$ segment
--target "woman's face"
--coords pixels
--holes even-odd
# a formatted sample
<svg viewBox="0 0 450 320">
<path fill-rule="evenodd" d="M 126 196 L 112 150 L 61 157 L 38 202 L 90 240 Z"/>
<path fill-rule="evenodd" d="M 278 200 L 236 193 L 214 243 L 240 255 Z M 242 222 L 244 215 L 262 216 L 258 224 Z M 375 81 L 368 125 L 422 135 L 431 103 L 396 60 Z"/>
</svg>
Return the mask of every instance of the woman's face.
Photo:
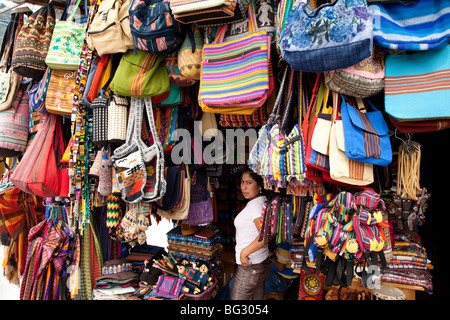
<svg viewBox="0 0 450 320">
<path fill-rule="evenodd" d="M 256 181 L 252 179 L 248 173 L 244 173 L 242 176 L 241 181 L 241 191 L 245 199 L 250 200 L 256 198 L 259 194 L 261 190 L 261 186 L 258 185 Z"/>
</svg>

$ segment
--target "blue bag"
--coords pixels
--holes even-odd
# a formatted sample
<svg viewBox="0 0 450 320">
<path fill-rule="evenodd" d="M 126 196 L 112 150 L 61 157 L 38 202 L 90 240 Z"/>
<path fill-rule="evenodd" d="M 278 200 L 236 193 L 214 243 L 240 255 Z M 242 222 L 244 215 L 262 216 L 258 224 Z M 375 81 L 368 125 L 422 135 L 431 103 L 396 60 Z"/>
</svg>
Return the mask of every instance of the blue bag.
<svg viewBox="0 0 450 320">
<path fill-rule="evenodd" d="M 391 54 L 386 57 L 385 90 L 385 111 L 397 121 L 403 122 L 410 121 L 444 120 L 450 118 L 450 46 L 446 45 L 443 49 L 409 53 L 395 54 Z"/>
<path fill-rule="evenodd" d="M 366 0 L 338 0 L 333 3 L 324 3 L 312 11 L 306 0 L 297 0 L 293 5 L 284 22 L 280 40 L 280 49 L 282 58 L 295 70 L 316 73 L 344 68 L 352 66 L 372 55 L 373 31 L 372 18 L 368 9 Z"/>
<path fill-rule="evenodd" d="M 450 35 L 450 28 L 448 28 L 450 21 L 450 0 L 422 0 L 415 3 L 408 4 L 400 3 L 386 3 L 380 2 L 369 5 L 369 10 L 373 18 L 373 34 L 374 44 L 390 49 L 397 50 L 409 50 L 413 51 L 430 50 L 441 48 L 449 43 Z"/>
<path fill-rule="evenodd" d="M 388 133 L 388 127 L 381 111 L 378 110 L 369 100 L 365 100 L 369 103 L 371 109 L 364 113 L 347 102 L 342 95 L 341 116 L 343 125 L 345 141 L 345 148 L 346 156 L 350 159 L 375 165 L 386 166 L 392 162 L 392 150 L 390 140 Z"/>
<path fill-rule="evenodd" d="M 184 39 L 182 35 L 179 23 L 173 17 L 168 1 L 160 0 L 131 0 L 129 9 L 130 27 L 132 36 L 134 43 L 134 49 L 136 55 L 136 49 L 162 55 L 166 55 L 174 51 L 180 47 Z"/>
</svg>

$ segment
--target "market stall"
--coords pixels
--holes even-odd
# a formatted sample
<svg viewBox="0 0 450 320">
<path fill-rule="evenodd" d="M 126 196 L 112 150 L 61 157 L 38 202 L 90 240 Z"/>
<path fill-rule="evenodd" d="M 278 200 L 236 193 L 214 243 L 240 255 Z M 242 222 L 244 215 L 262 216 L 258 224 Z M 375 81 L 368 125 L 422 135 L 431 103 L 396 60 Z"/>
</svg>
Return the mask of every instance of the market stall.
<svg viewBox="0 0 450 320">
<path fill-rule="evenodd" d="M 12 10 L 1 46 L 0 93 L 0 165 L 3 175 L 0 187 L 0 240 L 5 252 L 2 271 L 9 281 L 20 286 L 20 300 L 202 300 L 227 299 L 244 259 L 239 257 L 240 220 L 250 201 L 260 197 L 257 232 L 258 245 L 272 261 L 270 271 L 286 280 L 287 288 L 279 289 L 272 287 L 263 293 L 265 298 L 306 300 L 414 299 L 437 294 L 441 245 L 431 234 L 442 229 L 438 219 L 445 199 L 440 196 L 448 169 L 433 168 L 439 141 L 447 139 L 450 119 L 448 72 L 450 61 L 450 1 L 429 0 L 407 1 L 339 0 L 335 1 L 241 0 L 205 1 L 195 4 L 181 0 L 80 0 L 56 1 L 32 0 L 39 10 Z M 163 236 L 169 246 L 148 244 L 149 227 L 169 219 L 172 228 Z M 250 197 L 241 182 L 248 168 L 262 180 L 258 195 Z M 426 28 L 415 23 L 426 19 Z M 281 260 L 287 269 L 276 269 Z"/>
</svg>

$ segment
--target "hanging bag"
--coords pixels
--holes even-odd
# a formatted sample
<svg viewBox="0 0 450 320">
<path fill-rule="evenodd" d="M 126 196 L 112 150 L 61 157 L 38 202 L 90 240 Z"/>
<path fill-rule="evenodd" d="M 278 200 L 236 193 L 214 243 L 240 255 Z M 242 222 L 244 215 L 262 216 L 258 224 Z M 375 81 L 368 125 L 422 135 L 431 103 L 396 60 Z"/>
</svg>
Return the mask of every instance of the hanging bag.
<svg viewBox="0 0 450 320">
<path fill-rule="evenodd" d="M 169 1 L 159 0 L 131 0 L 129 8 L 130 27 L 132 36 L 134 43 L 134 49 L 136 49 L 160 55 L 166 55 L 177 50 L 183 41 L 179 24 L 174 18 L 171 11 Z"/>
<path fill-rule="evenodd" d="M 187 28 L 187 34 L 183 43 L 177 53 L 177 57 L 179 70 L 182 75 L 189 78 L 197 81 L 200 80 L 201 71 L 202 65 L 202 61 L 203 37 L 198 27 L 194 23 L 191 26 Z"/>
<path fill-rule="evenodd" d="M 74 8 L 66 20 L 59 20 L 55 25 L 48 53 L 45 60 L 46 64 L 53 69 L 74 70 L 78 70 L 80 63 L 80 57 L 85 37 L 85 34 L 87 23 L 78 23 L 73 20 L 76 12 L 81 0 L 77 0 Z M 85 10 L 86 16 L 88 8 L 85 1 Z M 70 2 L 68 2 L 68 6 L 66 9 L 70 7 Z"/>
<path fill-rule="evenodd" d="M 273 69 L 271 61 L 269 61 L 269 96 L 265 103 L 262 107 L 256 109 L 251 115 L 233 114 L 221 113 L 220 120 L 220 125 L 223 127 L 262 127 L 266 123 L 268 115 L 267 113 L 268 105 L 275 100 L 274 89 L 275 87 L 273 73 Z"/>
<path fill-rule="evenodd" d="M 13 157 L 22 155 L 26 148 L 28 141 L 28 128 L 30 111 L 29 111 L 28 95 L 26 88 L 22 87 L 18 91 L 14 101 L 10 108 L 0 112 L 0 157 Z"/>
<path fill-rule="evenodd" d="M 338 116 L 340 108 L 338 106 L 338 94 L 333 92 L 333 106 L 332 125 L 330 135 L 329 154 L 330 176 L 333 180 L 350 185 L 361 186 L 365 186 L 374 182 L 373 169 L 373 165 L 371 164 L 350 159 L 346 156 L 345 145 L 345 138 L 342 120 Z M 345 103 L 344 100 L 340 103 Z"/>
<path fill-rule="evenodd" d="M 32 163 L 32 169 L 27 180 L 27 187 L 36 195 L 42 197 L 54 197 L 60 195 L 61 179 L 62 171 L 61 160 L 65 150 L 62 132 L 62 116 L 55 115 L 54 123 L 49 131 L 43 144 L 39 155 L 34 163 Z M 46 120 L 51 121 L 48 115 Z"/>
<path fill-rule="evenodd" d="M 20 75 L 13 71 L 11 67 L 11 62 L 17 33 L 22 23 L 24 13 L 16 13 L 11 15 L 11 19 L 5 31 L 2 42 L 0 61 L 0 111 L 8 109 L 14 101 L 16 94 L 19 88 L 21 79 Z"/>
<path fill-rule="evenodd" d="M 109 128 L 108 119 L 108 110 L 110 102 L 110 98 L 105 95 L 105 91 L 106 90 L 102 89 L 98 97 L 93 101 L 91 106 L 92 110 L 92 143 L 96 144 L 100 144 L 108 142 L 108 126 Z"/>
<path fill-rule="evenodd" d="M 450 15 L 448 11 L 450 8 L 450 0 L 422 0 L 414 3 L 404 3 L 397 1 L 399 3 L 386 3 L 382 2 L 369 4 L 369 9 L 373 19 L 377 22 L 373 24 L 373 38 L 374 44 L 388 49 L 397 50 L 407 50 L 416 51 L 433 50 L 445 47 L 449 43 L 450 37 L 450 31 L 447 26 L 450 22 Z"/>
<path fill-rule="evenodd" d="M 97 11 L 89 25 L 86 37 L 87 44 L 92 51 L 96 50 L 99 56 L 107 54 L 124 53 L 130 49 L 133 49 L 133 40 L 131 35 L 129 15 L 129 10 L 130 0 L 103 0 L 98 7 Z"/>
<path fill-rule="evenodd" d="M 310 156 L 307 161 L 309 165 L 320 170 L 329 171 L 329 141 L 332 122 L 331 115 L 332 117 L 332 108 L 327 106 L 328 102 L 329 91 L 322 82 L 321 86 L 323 89 L 322 101 L 323 101 L 321 110 L 317 115 L 311 128 L 312 132 L 310 148 Z"/>
<path fill-rule="evenodd" d="M 447 83 L 450 78 L 450 46 L 446 45 L 444 48 L 437 50 L 431 50 L 422 52 L 418 52 L 395 54 L 391 54 L 386 57 L 385 100 L 385 111 L 399 122 L 416 121 L 443 120 L 450 119 L 450 85 Z"/>
<path fill-rule="evenodd" d="M 227 42 L 222 42 L 227 25 L 221 26 L 213 44 L 204 44 L 202 70 L 199 93 L 200 105 L 204 112 L 225 113 L 235 113 L 236 108 L 241 111 L 236 113 L 251 114 L 266 102 L 269 92 L 269 69 L 268 64 L 270 60 L 270 38 L 265 31 L 258 31 L 255 19 L 253 0 L 249 6 L 249 26 L 250 34 L 239 39 Z M 244 109 L 250 109 L 250 111 L 245 112 Z"/>
<path fill-rule="evenodd" d="M 125 143 L 121 146 L 115 149 L 112 157 L 111 157 L 121 192 L 121 196 L 124 201 L 128 203 L 135 203 L 141 201 L 144 196 L 144 189 L 147 177 L 147 171 L 144 162 L 141 147 L 137 139 L 138 133 L 140 136 L 140 131 L 137 130 L 141 127 L 136 122 L 136 113 L 140 113 L 140 110 L 136 104 L 131 104 L 130 109 L 127 127 L 127 133 Z M 142 119 L 140 115 L 139 120 Z"/>
<path fill-rule="evenodd" d="M 115 94 L 112 97 L 108 106 L 108 115 L 107 140 L 112 143 L 121 143 L 125 142 L 127 126 L 127 122 L 129 103 L 126 97 Z"/>
<path fill-rule="evenodd" d="M 313 10 L 307 4 L 308 0 L 297 0 L 292 6 L 284 22 L 284 28 L 281 32 L 280 46 L 282 58 L 288 62 L 294 70 L 315 73 L 349 67 L 372 55 L 372 19 L 365 0 L 338 0 L 332 3 L 323 4 Z"/>
<path fill-rule="evenodd" d="M 234 11 L 237 4 L 237 0 L 214 0 L 194 1 L 172 0 L 170 6 L 175 19 L 180 22 L 185 24 L 201 22 L 206 20 L 212 23 L 219 20 L 218 25 L 224 19 L 230 18 L 234 16 Z"/>
<path fill-rule="evenodd" d="M 29 104 L 33 111 L 39 112 L 43 114 L 47 113 L 46 104 L 45 105 L 48 86 L 50 80 L 51 74 L 51 69 L 47 68 L 41 80 L 31 88 L 28 92 L 29 100 Z"/>
<path fill-rule="evenodd" d="M 136 56 L 132 50 L 128 50 L 122 57 L 110 85 L 111 90 L 116 94 L 129 97 L 136 97 L 140 98 L 157 96 L 170 90 L 170 84 L 167 70 L 163 63 L 165 56 L 142 51 L 138 50 Z"/>
<path fill-rule="evenodd" d="M 191 190 L 191 177 L 190 173 L 189 166 L 185 166 L 185 174 L 183 178 L 183 183 L 182 194 L 180 198 L 182 202 L 177 206 L 169 210 L 164 210 L 157 208 L 157 215 L 170 219 L 175 220 L 183 220 L 187 218 L 189 213 L 190 206 Z"/>
<path fill-rule="evenodd" d="M 256 173 L 262 175 L 262 168 L 261 166 L 264 158 L 266 147 L 267 149 L 269 141 L 268 139 L 268 135 L 271 129 L 274 124 L 275 118 L 278 113 L 278 110 L 280 107 L 282 96 L 285 88 L 285 84 L 287 77 L 289 67 L 284 65 L 284 68 L 279 90 L 277 96 L 272 112 L 269 117 L 266 123 L 259 129 L 258 134 L 258 138 L 255 144 L 250 152 L 248 162 L 248 166 Z"/>
<path fill-rule="evenodd" d="M 34 194 L 32 190 L 27 186 L 28 178 L 32 171 L 34 166 L 37 162 L 40 155 L 44 147 L 44 143 L 50 138 L 49 132 L 53 132 L 57 115 L 49 114 L 45 117 L 45 121 L 39 129 L 31 143 L 28 147 L 22 158 L 11 176 L 11 181 L 21 190 L 25 192 L 30 194 Z"/>
<path fill-rule="evenodd" d="M 147 178 L 144 190 L 144 195 L 143 200 L 145 201 L 152 202 L 161 199 L 164 195 L 166 191 L 166 187 L 167 183 L 164 174 L 164 151 L 158 135 L 156 129 L 155 121 L 153 115 L 151 98 L 137 99 L 139 98 L 132 98 L 130 102 L 138 105 L 139 110 L 142 110 L 141 114 L 146 114 L 149 127 L 150 138 L 149 139 L 149 145 L 146 145 L 141 139 L 137 140 L 141 147 L 147 172 Z M 140 128 L 139 123 L 142 123 L 142 117 L 136 119 L 139 130 Z"/>
<path fill-rule="evenodd" d="M 362 109 L 366 109 L 362 99 L 357 98 L 357 107 L 355 107 L 345 101 L 344 96 L 341 106 L 341 114 L 345 139 L 345 149 L 347 157 L 351 159 L 382 166 L 386 166 L 392 162 L 392 149 L 388 132 L 388 127 L 381 112 L 368 100 L 366 100 L 370 106 L 370 110 L 363 112 Z"/>
<path fill-rule="evenodd" d="M 178 21 L 185 24 L 195 24 L 200 27 L 217 26 L 239 22 L 246 18 L 246 10 L 249 0 L 209 0 L 193 3 L 186 3 L 186 1 L 182 1 L 174 0 L 183 6 L 182 10 L 189 10 L 185 12 L 174 14 L 174 18 Z M 175 8 L 176 12 L 180 10 L 180 8 Z M 210 6 L 206 8 L 205 6 Z"/>
<path fill-rule="evenodd" d="M 50 78 L 47 85 L 47 90 L 45 100 L 45 107 L 47 112 L 66 116 L 70 116 L 72 114 L 74 91 L 75 93 L 76 79 L 77 72 L 72 70 L 66 70 L 52 69 L 50 73 Z"/>
<path fill-rule="evenodd" d="M 306 174 L 307 179 L 313 181 L 324 181 L 323 176 L 324 172 L 329 171 L 329 159 L 328 155 L 316 152 L 312 147 L 312 139 L 314 131 L 314 125 L 316 124 L 318 116 L 320 110 L 325 108 L 327 100 L 324 95 L 326 88 L 323 82 L 323 74 L 321 73 L 317 75 L 310 102 L 307 113 L 302 124 L 302 129 L 305 136 L 305 151 L 306 165 L 307 169 Z"/>
<path fill-rule="evenodd" d="M 372 96 L 380 92 L 384 89 L 385 65 L 385 53 L 380 50 L 375 45 L 372 56 L 350 67 L 346 68 L 328 71 L 324 71 L 325 83 L 330 90 L 350 96 L 361 98 Z"/>
<path fill-rule="evenodd" d="M 30 78 L 41 78 L 47 69 L 47 65 L 45 61 L 49 48 L 55 25 L 56 19 L 53 3 L 50 1 L 48 4 L 42 7 L 29 16 L 27 20 L 24 24 L 19 33 L 16 40 L 12 61 L 12 66 L 15 72 L 22 76 Z"/>
</svg>

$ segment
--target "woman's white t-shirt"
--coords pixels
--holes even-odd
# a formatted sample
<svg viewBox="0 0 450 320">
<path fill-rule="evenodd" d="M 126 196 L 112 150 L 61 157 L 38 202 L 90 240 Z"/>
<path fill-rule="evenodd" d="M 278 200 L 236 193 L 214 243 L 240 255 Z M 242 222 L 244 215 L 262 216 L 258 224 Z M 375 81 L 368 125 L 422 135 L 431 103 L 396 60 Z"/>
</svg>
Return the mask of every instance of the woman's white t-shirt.
<svg viewBox="0 0 450 320">
<path fill-rule="evenodd" d="M 266 196 L 261 196 L 249 201 L 244 209 L 238 214 L 234 220 L 234 224 L 236 231 L 236 240 L 235 255 L 237 264 L 241 264 L 240 257 L 240 252 L 251 243 L 259 236 L 259 231 L 255 225 L 254 220 L 261 217 L 263 206 L 266 200 Z M 253 264 L 261 263 L 267 258 L 269 253 L 268 247 L 267 245 L 249 255 L 249 261 Z"/>
</svg>

